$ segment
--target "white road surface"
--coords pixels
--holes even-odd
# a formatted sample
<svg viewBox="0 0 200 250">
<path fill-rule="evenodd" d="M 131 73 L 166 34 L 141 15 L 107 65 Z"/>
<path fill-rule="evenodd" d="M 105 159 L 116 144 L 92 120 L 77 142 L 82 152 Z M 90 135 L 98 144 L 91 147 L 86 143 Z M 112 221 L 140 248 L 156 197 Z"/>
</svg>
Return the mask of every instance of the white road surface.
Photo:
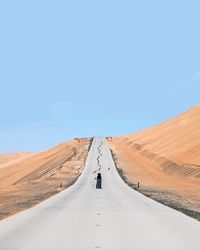
<svg viewBox="0 0 200 250">
<path fill-rule="evenodd" d="M 116 250 L 170 250 L 174 249 L 179 250 L 200 250 L 200 223 L 174 210 L 164 206 L 144 196 L 128 187 L 121 179 L 116 170 L 106 140 L 102 138 L 95 138 L 87 159 L 86 166 L 83 173 L 75 184 L 66 190 L 30 209 L 4 220 L 0 222 L 0 249 L 3 250 L 69 250 L 88 250 L 93 249 Z M 102 173 L 102 189 L 96 189 L 96 178 L 98 171 Z"/>
</svg>

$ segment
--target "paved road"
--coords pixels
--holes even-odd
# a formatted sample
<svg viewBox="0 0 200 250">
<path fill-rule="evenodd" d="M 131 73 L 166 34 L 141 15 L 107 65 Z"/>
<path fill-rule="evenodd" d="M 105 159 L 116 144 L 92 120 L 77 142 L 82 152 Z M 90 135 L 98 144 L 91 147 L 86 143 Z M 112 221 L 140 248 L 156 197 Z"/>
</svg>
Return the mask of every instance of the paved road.
<svg viewBox="0 0 200 250">
<path fill-rule="evenodd" d="M 38 205 L 33 208 L 0 222 L 0 250 L 6 250 L 10 249 L 31 250 L 72 250 L 76 249 L 81 250 L 99 249 L 110 250 L 139 250 L 143 249 L 154 250 L 169 250 L 173 249 L 186 250 L 200 250 L 200 223 L 178 212 L 153 201 L 130 189 L 121 179 L 115 169 L 109 149 L 105 139 L 97 137 L 94 141 L 86 163 L 86 167 L 82 175 L 74 185 L 44 202 Z M 103 178 L 102 189 L 95 189 L 95 179 L 99 169 Z"/>
</svg>

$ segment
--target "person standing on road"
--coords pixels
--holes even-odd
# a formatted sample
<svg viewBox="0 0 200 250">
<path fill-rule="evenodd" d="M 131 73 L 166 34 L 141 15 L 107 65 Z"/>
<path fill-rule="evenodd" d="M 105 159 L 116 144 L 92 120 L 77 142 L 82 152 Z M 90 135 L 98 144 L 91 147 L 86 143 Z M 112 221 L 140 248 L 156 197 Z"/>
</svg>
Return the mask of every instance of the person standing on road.
<svg viewBox="0 0 200 250">
<path fill-rule="evenodd" d="M 102 182 L 102 178 L 100 173 L 99 172 L 96 179 L 97 179 L 96 185 L 96 189 L 101 189 L 102 187 L 101 186 Z"/>
</svg>

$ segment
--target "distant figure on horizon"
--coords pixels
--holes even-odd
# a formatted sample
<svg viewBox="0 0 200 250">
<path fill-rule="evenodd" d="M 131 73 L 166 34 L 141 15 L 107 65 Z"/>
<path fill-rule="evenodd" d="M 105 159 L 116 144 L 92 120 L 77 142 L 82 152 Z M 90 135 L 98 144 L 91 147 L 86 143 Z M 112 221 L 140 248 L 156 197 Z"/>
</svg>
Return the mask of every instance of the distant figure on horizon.
<svg viewBox="0 0 200 250">
<path fill-rule="evenodd" d="M 101 188 L 102 179 L 101 175 L 99 172 L 96 179 L 97 179 L 96 185 L 96 189 L 101 189 L 102 187 Z"/>
</svg>

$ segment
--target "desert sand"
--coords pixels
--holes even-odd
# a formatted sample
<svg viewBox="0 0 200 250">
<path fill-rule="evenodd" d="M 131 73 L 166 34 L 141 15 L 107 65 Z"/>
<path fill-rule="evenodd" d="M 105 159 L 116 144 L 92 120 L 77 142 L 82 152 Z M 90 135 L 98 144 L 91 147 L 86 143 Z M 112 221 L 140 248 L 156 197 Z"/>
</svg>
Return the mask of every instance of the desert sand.
<svg viewBox="0 0 200 250">
<path fill-rule="evenodd" d="M 7 165 L 9 166 L 11 162 L 15 162 L 14 161 L 16 162 L 22 159 L 23 158 L 24 158 L 31 155 L 33 153 L 27 153 L 21 152 L 23 153 L 16 153 L 4 154 L 0 154 L 0 168 L 5 167 Z"/>
<path fill-rule="evenodd" d="M 109 142 L 112 149 L 115 160 L 122 175 L 129 184 L 131 186 L 148 196 L 166 204 L 200 220 L 200 136 L 200 104 L 190 110 L 172 119 L 154 127 L 134 134 L 116 138 Z M 140 186 L 138 189 L 138 181 Z"/>
<path fill-rule="evenodd" d="M 69 186 L 75 182 L 83 170 L 88 152 L 92 142 L 92 138 L 77 139 L 79 138 L 66 142 L 46 151 L 34 154 L 28 153 L 22 153 L 10 155 L 1 155 L 0 159 L 2 163 L 0 166 L 0 219 L 1 219 L 33 206 L 38 203 Z"/>
</svg>

